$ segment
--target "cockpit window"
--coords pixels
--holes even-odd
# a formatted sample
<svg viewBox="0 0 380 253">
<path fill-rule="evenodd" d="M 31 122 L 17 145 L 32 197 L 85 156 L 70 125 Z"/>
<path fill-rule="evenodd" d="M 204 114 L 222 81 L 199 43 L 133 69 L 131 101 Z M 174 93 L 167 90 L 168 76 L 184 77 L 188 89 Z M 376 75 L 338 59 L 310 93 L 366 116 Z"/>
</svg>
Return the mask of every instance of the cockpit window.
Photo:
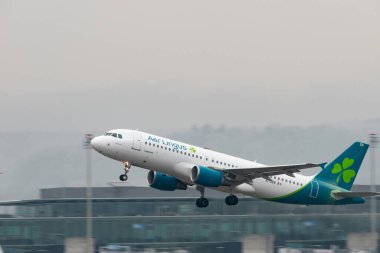
<svg viewBox="0 0 380 253">
<path fill-rule="evenodd" d="M 103 135 L 108 136 L 112 136 L 116 138 L 122 139 L 124 137 L 122 135 L 117 133 L 108 132 Z"/>
</svg>

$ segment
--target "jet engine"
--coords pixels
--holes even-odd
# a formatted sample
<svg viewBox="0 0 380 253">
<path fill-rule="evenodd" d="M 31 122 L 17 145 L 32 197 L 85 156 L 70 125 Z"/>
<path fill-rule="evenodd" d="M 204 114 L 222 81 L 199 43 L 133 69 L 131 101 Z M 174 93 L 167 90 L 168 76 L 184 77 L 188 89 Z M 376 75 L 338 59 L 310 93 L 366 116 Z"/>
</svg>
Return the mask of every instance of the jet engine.
<svg viewBox="0 0 380 253">
<path fill-rule="evenodd" d="M 174 177 L 158 172 L 154 171 L 149 171 L 148 176 L 148 182 L 150 187 L 161 190 L 166 191 L 173 191 L 177 189 L 182 190 L 186 190 L 188 186 Z"/>
<path fill-rule="evenodd" d="M 191 170 L 191 181 L 196 184 L 202 185 L 208 187 L 218 187 L 222 185 L 224 180 L 224 176 L 222 172 L 203 166 L 193 166 Z"/>
</svg>

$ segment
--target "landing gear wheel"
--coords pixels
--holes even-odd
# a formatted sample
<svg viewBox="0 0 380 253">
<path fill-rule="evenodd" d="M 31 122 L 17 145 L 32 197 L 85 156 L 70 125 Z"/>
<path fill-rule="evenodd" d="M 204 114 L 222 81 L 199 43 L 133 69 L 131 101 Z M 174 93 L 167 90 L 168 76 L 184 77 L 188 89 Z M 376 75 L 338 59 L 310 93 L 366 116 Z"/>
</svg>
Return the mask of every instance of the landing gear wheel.
<svg viewBox="0 0 380 253">
<path fill-rule="evenodd" d="M 199 208 L 201 208 L 201 205 L 199 201 L 201 199 L 197 199 L 196 202 L 196 206 Z"/>
<path fill-rule="evenodd" d="M 197 207 L 202 208 L 203 208 L 208 206 L 209 202 L 207 198 L 201 197 L 202 198 L 198 198 L 196 201 L 196 203 Z"/>
<path fill-rule="evenodd" d="M 127 181 L 128 177 L 126 174 L 123 174 L 119 176 L 120 181 Z"/>
<path fill-rule="evenodd" d="M 234 195 L 230 195 L 225 198 L 225 202 L 228 206 L 237 205 L 238 203 L 238 197 L 237 197 Z"/>
</svg>

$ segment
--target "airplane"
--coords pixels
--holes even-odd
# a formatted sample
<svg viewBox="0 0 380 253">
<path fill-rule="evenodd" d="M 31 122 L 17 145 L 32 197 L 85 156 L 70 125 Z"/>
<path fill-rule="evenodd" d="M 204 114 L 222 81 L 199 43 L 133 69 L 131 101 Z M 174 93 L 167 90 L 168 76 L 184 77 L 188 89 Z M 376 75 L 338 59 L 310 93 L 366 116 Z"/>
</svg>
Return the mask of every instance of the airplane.
<svg viewBox="0 0 380 253">
<path fill-rule="evenodd" d="M 209 202 L 205 195 L 205 188 L 209 188 L 227 193 L 225 200 L 226 205 L 233 206 L 238 204 L 238 198 L 235 194 L 241 194 L 261 199 L 283 203 L 307 205 L 333 205 L 360 204 L 365 202 L 364 198 L 379 195 L 379 192 L 354 192 L 350 191 L 366 153 L 369 145 L 361 142 L 356 142 L 330 163 L 310 163 L 269 166 L 207 149 L 136 130 L 116 129 L 107 132 L 103 135 L 91 139 L 91 147 L 101 154 L 112 159 L 123 162 L 124 166 L 124 173 L 118 178 L 122 181 L 127 181 L 127 175 L 132 165 L 149 170 L 147 177 L 149 186 L 162 191 L 186 190 L 190 186 L 195 185 L 201 196 L 196 201 L 196 206 L 201 208 L 209 206 Z M 312 176 L 300 175 L 301 170 L 307 169 L 317 167 L 323 168 L 320 172 Z"/>
</svg>

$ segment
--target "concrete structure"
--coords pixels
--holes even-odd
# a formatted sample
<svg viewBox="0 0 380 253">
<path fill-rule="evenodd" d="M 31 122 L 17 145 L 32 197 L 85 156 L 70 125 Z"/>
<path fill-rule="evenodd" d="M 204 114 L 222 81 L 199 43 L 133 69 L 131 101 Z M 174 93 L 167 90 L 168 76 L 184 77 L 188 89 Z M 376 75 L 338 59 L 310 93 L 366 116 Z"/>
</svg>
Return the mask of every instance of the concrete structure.
<svg viewBox="0 0 380 253">
<path fill-rule="evenodd" d="M 244 237 L 242 241 L 242 253 L 273 253 L 274 251 L 274 239 L 272 235 L 251 235 Z"/>
<path fill-rule="evenodd" d="M 351 233 L 348 235 L 347 244 L 347 248 L 351 250 L 352 251 L 364 251 L 373 252 L 378 249 L 377 248 L 378 234 L 376 233 Z"/>
<path fill-rule="evenodd" d="M 92 240 L 88 240 L 88 238 L 66 238 L 64 242 L 64 253 L 78 253 L 95 252 L 94 245 L 94 241 Z M 89 249 L 88 247 L 88 241 L 90 241 Z"/>
</svg>

